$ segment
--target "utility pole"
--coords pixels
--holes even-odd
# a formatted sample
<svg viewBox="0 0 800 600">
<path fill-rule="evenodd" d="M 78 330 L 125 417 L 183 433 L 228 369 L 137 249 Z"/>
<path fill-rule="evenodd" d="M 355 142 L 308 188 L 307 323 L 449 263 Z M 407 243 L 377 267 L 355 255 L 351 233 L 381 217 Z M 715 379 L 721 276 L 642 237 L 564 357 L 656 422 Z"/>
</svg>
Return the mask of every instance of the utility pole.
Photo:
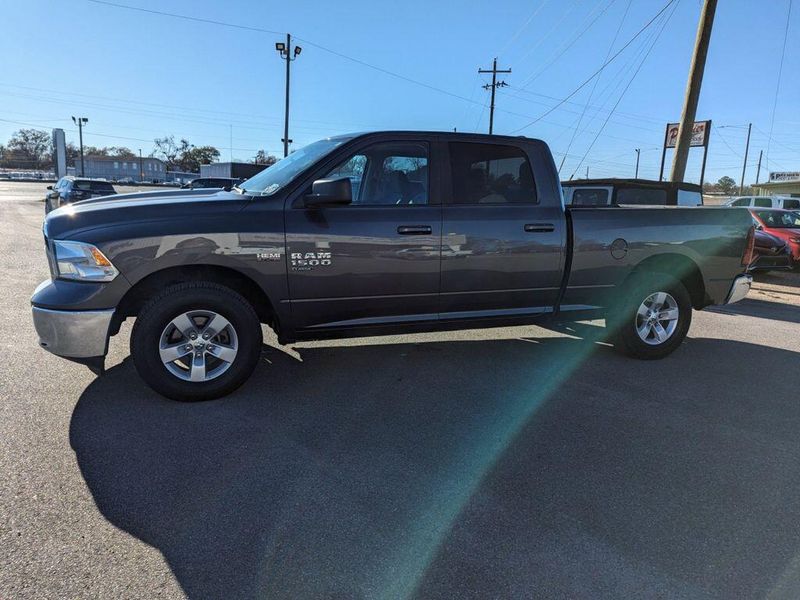
<svg viewBox="0 0 800 600">
<path fill-rule="evenodd" d="M 640 148 L 636 148 L 635 150 L 636 154 L 636 160 L 635 175 L 635 179 L 638 179 L 639 164 L 640 154 Z"/>
<path fill-rule="evenodd" d="M 746 147 L 744 155 L 744 159 L 742 173 L 742 178 L 741 176 L 739 195 L 743 195 L 743 190 L 746 171 L 750 139 L 752 124 L 751 122 L 748 126 L 748 130 L 746 142 Z"/>
<path fill-rule="evenodd" d="M 143 150 L 139 149 L 139 158 L 140 174 L 139 183 L 143 182 L 144 178 L 143 161 L 142 155 L 142 151 Z"/>
<path fill-rule="evenodd" d="M 698 28 L 694 52 L 689 74 L 677 142 L 673 159 L 671 182 L 682 182 L 684 178 L 693 129 L 707 55 L 717 3 L 717 0 L 704 0 L 704 3 Z"/>
<path fill-rule="evenodd" d="M 497 58 L 495 57 L 493 61 L 493 65 L 492 69 L 478 69 L 478 74 L 488 73 L 492 73 L 492 83 L 483 85 L 483 89 L 491 89 L 490 117 L 489 124 L 489 134 L 493 134 L 493 119 L 495 107 L 495 96 L 496 88 L 501 87 L 506 87 L 507 85 L 505 81 L 497 82 L 497 73 L 511 73 L 511 69 L 497 70 Z"/>
<path fill-rule="evenodd" d="M 589 167 L 587 164 L 586 171 L 586 175 L 585 177 L 588 181 L 589 177 Z"/>
<path fill-rule="evenodd" d="M 280 55 L 286 62 L 285 89 L 285 116 L 284 137 L 282 140 L 284 148 L 284 157 L 288 156 L 288 146 L 291 141 L 289 138 L 289 111 L 290 89 L 290 65 L 300 54 L 303 49 L 299 46 L 291 47 L 291 35 L 287 32 L 286 43 L 278 42 L 274 45 Z"/>
<path fill-rule="evenodd" d="M 758 164 L 757 169 L 757 173 L 755 183 L 758 184 L 759 182 L 761 165 L 762 161 L 763 151 L 762 149 L 759 154 Z"/>
<path fill-rule="evenodd" d="M 80 149 L 81 171 L 81 177 L 85 177 L 84 155 L 82 135 L 82 126 L 88 123 L 88 118 L 82 117 L 78 117 L 72 116 L 73 123 L 77 124 L 79 128 L 79 143 Z"/>
</svg>

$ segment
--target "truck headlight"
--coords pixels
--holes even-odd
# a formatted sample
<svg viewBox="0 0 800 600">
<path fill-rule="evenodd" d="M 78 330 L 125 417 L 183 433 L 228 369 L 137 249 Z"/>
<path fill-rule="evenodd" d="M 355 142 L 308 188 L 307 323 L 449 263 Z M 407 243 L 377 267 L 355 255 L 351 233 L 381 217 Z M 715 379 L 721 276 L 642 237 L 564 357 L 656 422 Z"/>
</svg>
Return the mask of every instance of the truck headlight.
<svg viewBox="0 0 800 600">
<path fill-rule="evenodd" d="M 110 282 L 118 275 L 118 271 L 100 250 L 93 245 L 75 241 L 65 241 L 53 240 L 53 247 L 57 272 L 57 276 L 64 279 L 100 282 Z"/>
</svg>

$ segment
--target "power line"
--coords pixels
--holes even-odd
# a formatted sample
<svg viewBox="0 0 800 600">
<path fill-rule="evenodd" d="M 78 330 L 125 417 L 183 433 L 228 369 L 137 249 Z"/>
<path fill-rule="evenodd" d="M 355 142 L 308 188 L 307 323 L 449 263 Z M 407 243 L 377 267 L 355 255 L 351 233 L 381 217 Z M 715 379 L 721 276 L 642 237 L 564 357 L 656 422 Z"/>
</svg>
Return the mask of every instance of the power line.
<svg viewBox="0 0 800 600">
<path fill-rule="evenodd" d="M 599 75 L 595 80 L 586 103 L 585 103 L 577 124 L 568 144 L 566 152 L 569 152 L 582 123 L 584 117 L 593 97 L 600 79 Z M 617 40 L 633 0 L 628 0 L 626 7 L 606 54 L 604 61 L 608 59 Z M 566 155 L 562 160 L 559 166 L 558 170 L 559 174 L 566 159 Z"/>
<path fill-rule="evenodd" d="M 788 33 L 792 8 L 792 0 L 788 0 L 788 5 L 787 18 L 785 28 L 777 81 L 776 86 L 771 115 L 770 126 L 770 131 L 768 139 L 766 154 L 766 161 L 767 171 L 769 171 L 769 161 L 771 141 L 774 128 L 774 123 L 781 81 L 787 41 L 788 37 Z"/>
<path fill-rule="evenodd" d="M 231 23 L 216 20 L 197 17 L 162 11 L 112 2 L 105 0 L 87 0 L 93 3 L 103 5 L 151 14 L 207 24 L 210 24 L 254 32 L 281 35 L 285 33 L 257 27 Z"/>
<path fill-rule="evenodd" d="M 565 54 L 608 10 L 617 0 L 610 0 L 606 6 L 599 12 L 585 28 L 572 38 L 572 40 L 564 46 L 562 50 L 542 67 L 523 82 L 524 83 L 520 86 L 524 88 L 534 81 Z"/>
<path fill-rule="evenodd" d="M 586 158 L 606 126 L 611 116 L 622 100 L 648 58 L 658 41 L 666 26 L 674 14 L 677 7 L 677 2 L 672 11 L 664 20 L 661 28 L 630 79 L 611 111 L 594 138 L 576 167 L 570 179 L 572 178 Z"/>
<path fill-rule="evenodd" d="M 528 17 L 515 33 L 506 43 L 501 50 L 496 53 L 498 56 L 502 56 L 506 51 L 519 37 L 523 31 L 527 28 L 530 23 L 547 4 L 551 0 L 543 0 L 539 5 L 535 7 Z"/>
<path fill-rule="evenodd" d="M 677 0 L 668 0 L 668 2 L 661 8 L 657 14 L 653 17 L 618 51 L 588 78 L 557 104 L 534 120 L 515 130 L 511 133 L 516 133 L 525 129 L 538 122 L 545 117 L 553 112 L 576 94 L 592 80 L 598 75 L 626 49 L 659 17 Z"/>
</svg>

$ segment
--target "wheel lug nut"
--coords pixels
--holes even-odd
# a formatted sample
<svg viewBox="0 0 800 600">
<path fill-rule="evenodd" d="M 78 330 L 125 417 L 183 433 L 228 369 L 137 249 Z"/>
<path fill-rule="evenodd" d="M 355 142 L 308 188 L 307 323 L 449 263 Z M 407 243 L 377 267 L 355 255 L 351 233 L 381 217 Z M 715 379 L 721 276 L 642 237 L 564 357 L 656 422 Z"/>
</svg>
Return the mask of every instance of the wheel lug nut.
<svg viewBox="0 0 800 600">
<path fill-rule="evenodd" d="M 207 339 L 209 338 L 209 334 L 208 333 L 204 333 L 202 337 L 204 338 L 202 339 Z"/>
<path fill-rule="evenodd" d="M 190 338 L 194 340 L 195 339 L 197 338 L 197 334 L 195 332 L 191 332 L 190 334 Z"/>
</svg>

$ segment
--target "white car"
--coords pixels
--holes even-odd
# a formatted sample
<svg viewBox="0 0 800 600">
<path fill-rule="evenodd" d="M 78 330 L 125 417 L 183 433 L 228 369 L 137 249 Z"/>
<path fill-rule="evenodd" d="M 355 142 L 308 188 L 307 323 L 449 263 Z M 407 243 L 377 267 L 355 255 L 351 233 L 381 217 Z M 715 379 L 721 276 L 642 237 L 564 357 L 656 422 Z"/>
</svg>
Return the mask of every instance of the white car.
<svg viewBox="0 0 800 600">
<path fill-rule="evenodd" d="M 793 210 L 800 210 L 800 198 L 769 196 L 740 196 L 733 198 L 725 203 L 726 206 L 733 207 L 770 208 Z"/>
</svg>

